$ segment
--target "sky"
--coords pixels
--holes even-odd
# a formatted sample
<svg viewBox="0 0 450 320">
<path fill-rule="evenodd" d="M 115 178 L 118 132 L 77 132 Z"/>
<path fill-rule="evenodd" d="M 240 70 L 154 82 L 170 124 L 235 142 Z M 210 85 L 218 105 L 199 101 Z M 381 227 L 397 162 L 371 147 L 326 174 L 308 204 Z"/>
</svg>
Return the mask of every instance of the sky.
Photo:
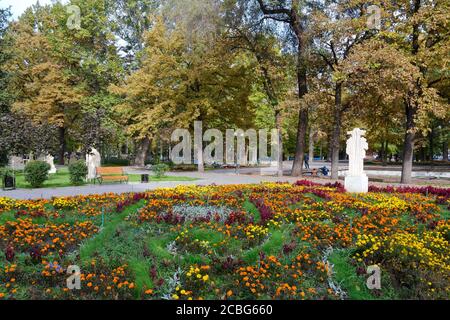
<svg viewBox="0 0 450 320">
<path fill-rule="evenodd" d="M 13 15 L 13 19 L 17 19 L 27 8 L 39 1 L 40 5 L 51 4 L 53 0 L 0 0 L 0 8 L 4 8 L 11 7 L 11 10 Z"/>
</svg>

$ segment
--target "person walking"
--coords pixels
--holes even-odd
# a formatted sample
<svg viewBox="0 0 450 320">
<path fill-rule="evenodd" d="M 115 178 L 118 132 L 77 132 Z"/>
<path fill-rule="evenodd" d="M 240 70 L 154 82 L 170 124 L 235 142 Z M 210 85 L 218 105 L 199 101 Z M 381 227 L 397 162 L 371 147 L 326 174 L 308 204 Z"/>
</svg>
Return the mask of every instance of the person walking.
<svg viewBox="0 0 450 320">
<path fill-rule="evenodd" d="M 309 162 L 309 156 L 307 153 L 304 158 L 305 166 L 305 167 L 308 171 L 310 169 Z"/>
</svg>

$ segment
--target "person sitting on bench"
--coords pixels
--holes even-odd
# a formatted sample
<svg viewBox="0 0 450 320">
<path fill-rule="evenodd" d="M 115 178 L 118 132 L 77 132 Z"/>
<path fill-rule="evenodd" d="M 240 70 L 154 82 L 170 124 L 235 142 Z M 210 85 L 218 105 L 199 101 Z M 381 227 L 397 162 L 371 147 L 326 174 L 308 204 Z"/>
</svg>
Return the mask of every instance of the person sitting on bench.
<svg viewBox="0 0 450 320">
<path fill-rule="evenodd" d="M 329 169 L 325 166 L 319 169 L 324 176 L 328 176 L 329 172 Z"/>
</svg>

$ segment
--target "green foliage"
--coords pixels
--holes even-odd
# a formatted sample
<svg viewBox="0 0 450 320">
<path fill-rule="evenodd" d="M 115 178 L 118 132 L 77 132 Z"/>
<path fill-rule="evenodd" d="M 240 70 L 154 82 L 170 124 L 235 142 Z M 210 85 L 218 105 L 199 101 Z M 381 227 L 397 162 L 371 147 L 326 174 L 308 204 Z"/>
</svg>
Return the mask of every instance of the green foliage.
<svg viewBox="0 0 450 320">
<path fill-rule="evenodd" d="M 380 298 L 373 295 L 371 291 L 367 288 L 366 281 L 368 274 L 366 277 L 355 274 L 355 266 L 350 263 L 352 251 L 348 250 L 339 250 L 332 254 L 329 259 L 333 266 L 333 273 L 334 271 L 333 279 L 343 287 L 344 291 L 348 293 L 348 298 L 354 300 L 375 300 Z M 388 275 L 383 274 L 382 283 L 382 292 L 381 296 L 385 299 L 396 299 L 398 298 L 395 293 Z"/>
<path fill-rule="evenodd" d="M 108 158 L 110 159 L 106 159 L 104 163 L 104 166 L 108 166 L 115 167 L 115 166 L 120 167 L 128 166 L 130 165 L 130 161 L 128 159 L 112 158 Z"/>
<path fill-rule="evenodd" d="M 0 113 L 9 110 L 10 105 L 11 101 L 11 93 L 7 89 L 9 78 L 9 74 L 4 70 L 4 66 L 5 62 L 9 59 L 9 56 L 5 50 L 10 43 L 4 36 L 7 30 L 9 24 L 9 20 L 11 16 L 10 9 L 0 9 Z"/>
<path fill-rule="evenodd" d="M 254 217 L 254 222 L 256 223 L 260 223 L 261 219 L 261 215 L 259 211 L 255 205 L 251 202 L 248 200 L 246 200 L 243 205 L 244 209 Z"/>
<path fill-rule="evenodd" d="M 165 177 L 166 173 L 169 171 L 170 167 L 166 164 L 157 164 L 152 167 L 152 171 L 154 172 L 154 177 L 156 178 L 160 178 Z"/>
<path fill-rule="evenodd" d="M 101 256 L 107 260 L 111 259 L 120 260 L 129 253 L 130 248 L 134 244 L 130 244 L 123 250 L 125 240 L 117 239 L 117 235 L 122 233 L 123 228 L 127 228 L 127 224 L 123 220 L 131 213 L 135 212 L 144 205 L 143 201 L 138 203 L 125 209 L 122 213 L 115 215 L 108 221 L 106 221 L 105 226 L 101 233 L 95 237 L 90 239 L 80 248 L 80 258 L 82 262 L 86 264 L 89 263 L 92 258 L 101 252 L 105 253 Z M 118 240 L 123 243 L 119 246 L 117 244 Z M 116 242 L 113 243 L 114 238 Z M 130 227 L 127 231 L 131 230 Z"/>
<path fill-rule="evenodd" d="M 14 177 L 14 170 L 10 169 L 12 168 L 5 167 L 4 168 L 0 168 L 0 177 L 1 179 L 7 176 L 8 177 Z"/>
<path fill-rule="evenodd" d="M 83 160 L 79 160 L 69 165 L 69 169 L 70 179 L 71 183 L 75 185 L 79 185 L 83 184 L 88 173 L 88 168 L 86 164 Z"/>
<path fill-rule="evenodd" d="M 367 14 L 359 12 L 364 0 L 343 0 L 327 2 L 320 6 L 304 3 L 307 36 L 303 57 L 291 49 L 298 44 L 279 36 L 295 26 L 293 17 L 282 14 L 264 24 L 257 23 L 264 15 L 258 1 L 174 0 L 73 0 L 69 2 L 81 9 L 81 27 L 78 31 L 67 28 L 67 5 L 57 2 L 44 6 L 37 4 L 29 8 L 12 24 L 9 9 L 0 9 L 0 114 L 14 112 L 14 117 L 0 118 L 0 165 L 5 164 L 7 154 L 47 150 L 60 146 L 60 153 L 101 145 L 108 154 L 116 154 L 125 143 L 151 139 L 150 151 L 158 150 L 161 145 L 166 146 L 173 128 L 189 128 L 195 120 L 203 120 L 206 129 L 248 128 L 269 129 L 276 127 L 282 130 L 285 153 L 294 154 L 298 144 L 298 106 L 308 106 L 317 149 L 320 143 L 322 155 L 328 152 L 333 122 L 337 121 L 341 129 L 341 143 L 346 129 L 361 126 L 367 128 L 370 146 L 386 144 L 390 153 L 400 153 L 405 133 L 404 101 L 413 105 L 416 114 L 412 129 L 419 129 L 424 133 L 415 139 L 423 146 L 429 144 L 430 155 L 442 155 L 442 145 L 448 142 L 448 119 L 450 115 L 446 102 L 450 96 L 447 52 L 449 43 L 447 23 L 449 5 L 446 1 L 415 2 L 409 10 L 404 10 L 402 2 L 388 1 L 384 4 L 382 30 L 375 31 L 367 28 Z M 297 70 L 307 69 L 309 94 L 299 100 Z M 299 2 L 265 0 L 267 7 L 286 8 L 293 16 L 297 15 Z M 415 25 L 420 31 L 420 38 L 415 49 Z M 340 116 L 333 112 L 335 104 L 342 107 Z M 337 84 L 341 85 L 342 95 L 336 95 Z M 128 45 L 119 47 L 119 38 Z M 61 128 L 60 136 L 55 133 L 55 128 Z M 436 117 L 441 123 L 429 123 Z"/>
<path fill-rule="evenodd" d="M 282 250 L 284 242 L 286 238 L 285 234 L 281 231 L 277 230 L 272 233 L 270 237 L 265 243 L 246 252 L 243 258 L 244 261 L 249 264 L 257 262 L 259 258 L 260 253 L 262 252 L 267 255 L 278 255 Z"/>
<path fill-rule="evenodd" d="M 48 171 L 50 170 L 50 166 L 47 162 L 41 161 L 30 161 L 25 167 L 24 173 L 25 175 L 25 180 L 34 188 L 38 188 L 42 187 L 43 183 L 48 179 Z"/>
</svg>

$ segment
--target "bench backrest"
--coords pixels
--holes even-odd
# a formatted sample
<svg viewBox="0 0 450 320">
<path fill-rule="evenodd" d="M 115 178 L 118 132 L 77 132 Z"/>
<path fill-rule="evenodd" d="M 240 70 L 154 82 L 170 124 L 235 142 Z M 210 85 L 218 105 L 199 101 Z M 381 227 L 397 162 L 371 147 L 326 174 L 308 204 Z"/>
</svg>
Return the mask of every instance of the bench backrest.
<svg viewBox="0 0 450 320">
<path fill-rule="evenodd" d="M 119 167 L 97 167 L 96 170 L 98 175 L 104 176 L 111 175 L 123 175 L 124 173 L 124 172 L 123 168 Z"/>
</svg>

